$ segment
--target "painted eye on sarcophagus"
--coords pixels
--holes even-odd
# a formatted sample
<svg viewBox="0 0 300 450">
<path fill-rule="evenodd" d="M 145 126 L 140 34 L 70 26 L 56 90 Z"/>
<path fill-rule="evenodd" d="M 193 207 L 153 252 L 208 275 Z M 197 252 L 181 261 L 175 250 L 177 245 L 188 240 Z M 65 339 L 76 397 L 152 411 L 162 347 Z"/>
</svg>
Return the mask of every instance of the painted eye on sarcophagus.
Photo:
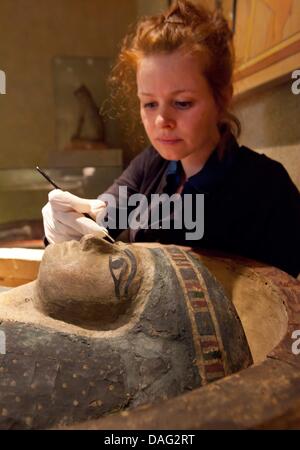
<svg viewBox="0 0 300 450">
<path fill-rule="evenodd" d="M 111 267 L 114 270 L 120 269 L 124 266 L 125 260 L 123 258 L 115 260 L 114 259 L 113 261 L 111 257 Z"/>
<path fill-rule="evenodd" d="M 109 261 L 109 268 L 114 282 L 116 298 L 120 300 L 122 296 L 126 300 L 128 296 L 128 291 L 133 281 L 136 274 L 137 269 L 137 265 L 136 260 L 132 252 L 125 250 L 126 255 L 128 259 L 124 257 L 115 257 L 110 256 Z"/>
<path fill-rule="evenodd" d="M 116 298 L 120 300 L 121 298 L 122 283 L 123 285 L 122 281 L 124 281 L 124 276 L 127 271 L 128 267 L 128 263 L 125 258 L 121 257 L 114 258 L 110 256 L 109 261 L 109 268 L 114 282 Z"/>
</svg>

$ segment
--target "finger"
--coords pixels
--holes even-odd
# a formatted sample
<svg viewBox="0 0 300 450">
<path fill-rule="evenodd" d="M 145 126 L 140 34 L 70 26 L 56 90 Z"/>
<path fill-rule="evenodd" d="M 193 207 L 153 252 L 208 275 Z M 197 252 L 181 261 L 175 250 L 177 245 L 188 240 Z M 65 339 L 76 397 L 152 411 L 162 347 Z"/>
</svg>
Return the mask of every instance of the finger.
<svg viewBox="0 0 300 450">
<path fill-rule="evenodd" d="M 67 211 L 53 208 L 53 204 L 49 202 L 42 210 L 45 233 L 50 243 L 61 241 L 74 239 L 79 240 L 84 234 L 93 233 L 100 233 L 104 236 L 108 234 L 106 229 L 98 225 L 92 220 L 85 217 L 80 213 L 71 210 Z"/>
<path fill-rule="evenodd" d="M 95 218 L 97 214 L 101 209 L 106 207 L 105 202 L 97 199 L 87 199 L 79 197 L 67 191 L 63 191 L 59 189 L 55 189 L 49 193 L 48 197 L 51 204 L 54 209 L 64 211 L 70 211 L 74 210 L 80 213 L 91 213 Z"/>
<path fill-rule="evenodd" d="M 95 219 L 97 224 L 101 226 L 103 225 L 103 222 L 107 214 L 107 207 L 103 208 L 101 208 L 95 215 Z"/>
<path fill-rule="evenodd" d="M 85 217 L 81 214 L 74 211 L 65 212 L 61 211 L 56 211 L 56 220 L 60 223 L 67 227 L 74 232 L 79 234 L 81 236 L 86 234 L 102 232 L 103 234 L 107 234 L 107 230 L 103 227 L 99 226 L 97 223 L 90 219 Z"/>
<path fill-rule="evenodd" d="M 107 230 L 104 227 L 100 226 L 94 221 L 90 219 L 83 216 L 82 216 L 78 218 L 77 217 L 76 224 L 78 225 L 78 229 L 79 231 L 79 228 L 83 235 L 91 233 L 101 233 L 104 235 L 103 236 L 108 234 Z"/>
<path fill-rule="evenodd" d="M 81 234 L 75 231 L 75 230 L 64 223 L 57 220 L 53 215 L 52 208 L 49 202 L 42 210 L 44 228 L 46 237 L 50 244 L 57 243 L 66 241 L 71 240 L 78 240 L 81 238 Z"/>
<path fill-rule="evenodd" d="M 95 200 L 91 200 L 91 207 L 89 213 L 94 219 L 95 221 L 98 216 L 102 218 L 103 216 L 104 218 L 107 213 L 107 207 L 106 203 L 100 200 L 96 199 Z"/>
</svg>

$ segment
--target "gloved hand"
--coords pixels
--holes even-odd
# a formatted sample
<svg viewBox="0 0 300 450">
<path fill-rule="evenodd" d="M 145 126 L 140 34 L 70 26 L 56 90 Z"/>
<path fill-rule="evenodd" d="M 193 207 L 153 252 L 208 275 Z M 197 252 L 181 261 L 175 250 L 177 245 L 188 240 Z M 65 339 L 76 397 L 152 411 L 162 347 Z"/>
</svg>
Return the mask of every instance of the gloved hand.
<svg viewBox="0 0 300 450">
<path fill-rule="evenodd" d="M 103 237 L 108 236 L 107 230 L 102 226 L 98 225 L 106 214 L 106 205 L 103 201 L 96 199 L 84 199 L 65 191 L 59 189 L 55 189 L 48 194 L 49 202 L 43 207 L 42 212 L 45 234 L 49 243 L 57 243 L 72 240 L 79 240 L 83 235 L 96 232 L 103 233 Z M 85 213 L 89 214 L 97 223 L 83 215 Z"/>
</svg>

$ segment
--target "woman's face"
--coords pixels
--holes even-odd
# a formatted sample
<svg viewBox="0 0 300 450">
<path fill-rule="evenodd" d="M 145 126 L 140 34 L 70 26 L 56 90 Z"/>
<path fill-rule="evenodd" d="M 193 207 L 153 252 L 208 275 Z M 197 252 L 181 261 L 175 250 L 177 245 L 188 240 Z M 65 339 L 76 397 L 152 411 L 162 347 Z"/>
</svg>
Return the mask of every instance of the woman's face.
<svg viewBox="0 0 300 450">
<path fill-rule="evenodd" d="M 140 108 L 142 121 L 150 141 L 163 158 L 170 160 L 179 160 L 197 163 L 202 154 L 206 154 L 213 150 L 219 141 L 220 137 L 217 125 L 219 117 L 219 111 L 208 83 L 202 72 L 198 56 L 177 51 L 169 54 L 156 54 L 142 58 L 138 65 L 137 78 L 138 95 L 140 100 Z"/>
</svg>

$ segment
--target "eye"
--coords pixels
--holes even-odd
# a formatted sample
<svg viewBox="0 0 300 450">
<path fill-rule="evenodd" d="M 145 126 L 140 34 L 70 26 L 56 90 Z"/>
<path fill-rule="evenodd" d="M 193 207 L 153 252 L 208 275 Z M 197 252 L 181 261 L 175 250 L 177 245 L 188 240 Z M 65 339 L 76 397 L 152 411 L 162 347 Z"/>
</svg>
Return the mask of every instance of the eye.
<svg viewBox="0 0 300 450">
<path fill-rule="evenodd" d="M 137 270 L 137 265 L 135 257 L 130 251 L 126 249 L 125 252 L 128 258 L 120 257 L 116 258 L 112 256 L 109 257 L 109 267 L 113 280 L 115 288 L 115 294 L 117 299 L 126 298 L 128 297 L 129 290 L 132 284 L 136 274 Z"/>
<path fill-rule="evenodd" d="M 121 297 L 121 293 L 120 291 L 123 278 L 127 270 L 128 266 L 128 264 L 125 258 L 119 257 L 118 256 L 115 260 L 114 257 L 110 256 L 109 259 L 109 268 L 114 282 L 115 288 L 115 292 L 116 296 L 119 301 Z"/>
<path fill-rule="evenodd" d="M 191 101 L 175 101 L 174 103 L 175 107 L 179 109 L 183 109 L 183 110 L 191 108 L 193 104 Z"/>
<path fill-rule="evenodd" d="M 119 269 L 123 266 L 125 261 L 121 258 L 122 259 L 112 260 L 111 261 L 111 265 L 112 269 Z"/>
<path fill-rule="evenodd" d="M 157 105 L 157 103 L 155 102 L 149 102 L 147 103 L 146 103 L 142 106 L 146 109 L 154 109 Z"/>
</svg>

